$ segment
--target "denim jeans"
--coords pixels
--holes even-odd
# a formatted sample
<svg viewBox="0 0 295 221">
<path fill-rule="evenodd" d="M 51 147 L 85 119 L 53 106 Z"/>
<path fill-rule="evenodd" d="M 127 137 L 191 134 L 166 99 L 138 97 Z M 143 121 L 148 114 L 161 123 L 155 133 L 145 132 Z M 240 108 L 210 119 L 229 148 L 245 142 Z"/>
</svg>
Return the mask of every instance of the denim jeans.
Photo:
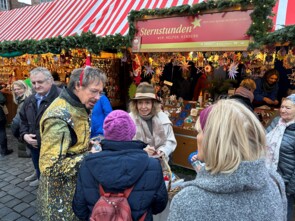
<svg viewBox="0 0 295 221">
<path fill-rule="evenodd" d="M 39 180 L 40 176 L 39 161 L 40 153 L 40 149 L 38 148 L 31 147 L 30 149 L 31 151 L 31 155 L 33 164 L 36 171 L 37 177 Z"/>
<path fill-rule="evenodd" d="M 0 124 L 0 138 L 1 154 L 5 154 L 7 151 L 7 142 L 6 127 L 6 123 L 5 121 L 1 121 Z"/>
<path fill-rule="evenodd" d="M 294 194 L 290 195 L 287 195 L 287 221 L 292 221 L 293 219 L 293 215 L 294 199 Z"/>
</svg>

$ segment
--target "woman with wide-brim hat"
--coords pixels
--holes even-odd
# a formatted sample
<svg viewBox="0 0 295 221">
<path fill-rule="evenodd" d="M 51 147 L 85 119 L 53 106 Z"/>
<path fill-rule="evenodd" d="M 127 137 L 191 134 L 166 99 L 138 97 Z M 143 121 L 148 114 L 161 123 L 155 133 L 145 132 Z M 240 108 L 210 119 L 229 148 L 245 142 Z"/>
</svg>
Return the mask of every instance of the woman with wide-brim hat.
<svg viewBox="0 0 295 221">
<path fill-rule="evenodd" d="M 149 145 L 144 150 L 151 156 L 160 156 L 164 157 L 168 160 L 170 155 L 175 149 L 177 144 L 172 127 L 172 123 L 169 118 L 161 109 L 161 105 L 160 101 L 157 97 L 153 86 L 147 82 L 143 82 L 138 85 L 135 96 L 130 102 L 129 106 L 131 119 L 132 118 L 136 125 L 136 134 L 133 140 L 141 140 Z"/>
</svg>

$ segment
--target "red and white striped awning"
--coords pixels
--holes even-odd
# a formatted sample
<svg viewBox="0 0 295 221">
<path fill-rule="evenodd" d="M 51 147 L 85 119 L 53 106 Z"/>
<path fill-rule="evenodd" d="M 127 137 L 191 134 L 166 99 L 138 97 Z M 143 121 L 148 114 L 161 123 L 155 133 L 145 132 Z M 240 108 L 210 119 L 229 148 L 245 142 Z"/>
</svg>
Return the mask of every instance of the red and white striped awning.
<svg viewBox="0 0 295 221">
<path fill-rule="evenodd" d="M 285 26 L 292 25 L 294 25 L 295 23 L 295 12 L 294 14 L 295 8 L 295 1 L 293 0 L 277 0 L 277 2 L 273 10 L 273 12 L 275 15 L 273 19 L 274 26 L 274 30 L 277 30 Z"/>
<path fill-rule="evenodd" d="M 52 2 L 40 4 L 35 6 L 30 6 L 5 12 L 0 15 L 0 41 L 7 40 L 11 41 L 16 40 L 34 39 L 38 40 L 46 38 L 56 37 L 60 35 L 66 37 L 65 33 L 74 26 L 82 21 L 85 16 L 93 7 L 97 0 L 57 0 Z"/>
<path fill-rule="evenodd" d="M 60 35 L 63 36 L 68 36 L 65 33 L 83 19 L 88 12 L 92 9 L 94 5 L 97 1 L 91 0 L 84 1 L 78 0 L 60 0 L 52 2 L 50 9 L 46 12 L 37 25 L 31 30 L 29 34 L 30 38 L 37 39 L 42 39 L 47 38 L 56 37 Z M 22 39 L 26 37 L 24 35 Z"/>
<path fill-rule="evenodd" d="M 49 7 L 51 3 L 43 3 L 45 4 L 40 4 L 33 7 L 28 6 L 28 7 L 21 8 L 9 11 L 5 11 L 1 13 L 0 18 L 0 41 L 7 40 L 15 40 L 20 39 L 19 36 L 23 36 L 24 34 L 25 33 L 33 27 L 37 25 L 40 19 Z M 27 37 L 23 38 L 27 40 Z"/>
<path fill-rule="evenodd" d="M 193 5 L 201 2 L 204 0 L 55 0 L 55 1 L 34 6 L 30 6 L 0 13 L 0 41 L 10 41 L 17 40 L 34 39 L 38 40 L 51 37 L 75 35 L 84 32 L 90 31 L 100 36 L 119 34 L 125 35 L 128 33 L 129 25 L 127 19 L 128 15 L 131 10 L 135 10 L 161 8 L 167 8 L 186 4 Z M 279 0 L 273 10 L 276 15 L 274 18 L 275 29 L 279 29 L 283 25 L 288 25 L 295 24 L 295 13 L 291 13 L 295 8 L 295 0 Z"/>
<path fill-rule="evenodd" d="M 126 35 L 128 32 L 129 26 L 127 18 L 130 11 L 133 10 L 149 9 L 162 8 L 166 8 L 188 4 L 190 5 L 202 2 L 203 0 L 144 0 L 117 0 L 113 1 L 105 0 L 96 2 L 92 9 L 79 24 L 75 27 L 73 25 L 72 29 L 65 33 L 65 35 L 69 35 L 80 34 L 83 32 L 91 31 L 92 32 L 99 36 L 113 35 L 116 34 Z"/>
</svg>

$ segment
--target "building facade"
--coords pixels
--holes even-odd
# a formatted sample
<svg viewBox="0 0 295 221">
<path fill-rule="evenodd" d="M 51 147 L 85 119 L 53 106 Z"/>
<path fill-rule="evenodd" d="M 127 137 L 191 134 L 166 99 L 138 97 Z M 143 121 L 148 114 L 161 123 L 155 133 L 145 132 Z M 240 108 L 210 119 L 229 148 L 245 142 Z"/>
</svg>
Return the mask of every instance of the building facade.
<svg viewBox="0 0 295 221">
<path fill-rule="evenodd" d="M 13 9 L 24 7 L 32 5 L 40 4 L 41 3 L 53 1 L 54 0 L 31 0 L 31 4 L 28 4 L 20 2 L 17 0 L 0 0 L 0 11 L 12 10 Z"/>
</svg>

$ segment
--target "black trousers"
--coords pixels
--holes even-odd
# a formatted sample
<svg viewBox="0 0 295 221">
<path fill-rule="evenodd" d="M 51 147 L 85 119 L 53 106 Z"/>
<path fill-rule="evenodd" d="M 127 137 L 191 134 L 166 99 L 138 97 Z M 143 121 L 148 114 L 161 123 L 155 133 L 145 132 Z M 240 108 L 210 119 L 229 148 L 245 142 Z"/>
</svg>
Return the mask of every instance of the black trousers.
<svg viewBox="0 0 295 221">
<path fill-rule="evenodd" d="M 7 142 L 6 127 L 6 120 L 1 120 L 0 123 L 0 144 L 1 148 L 0 153 L 2 154 L 6 154 L 7 150 Z"/>
</svg>

